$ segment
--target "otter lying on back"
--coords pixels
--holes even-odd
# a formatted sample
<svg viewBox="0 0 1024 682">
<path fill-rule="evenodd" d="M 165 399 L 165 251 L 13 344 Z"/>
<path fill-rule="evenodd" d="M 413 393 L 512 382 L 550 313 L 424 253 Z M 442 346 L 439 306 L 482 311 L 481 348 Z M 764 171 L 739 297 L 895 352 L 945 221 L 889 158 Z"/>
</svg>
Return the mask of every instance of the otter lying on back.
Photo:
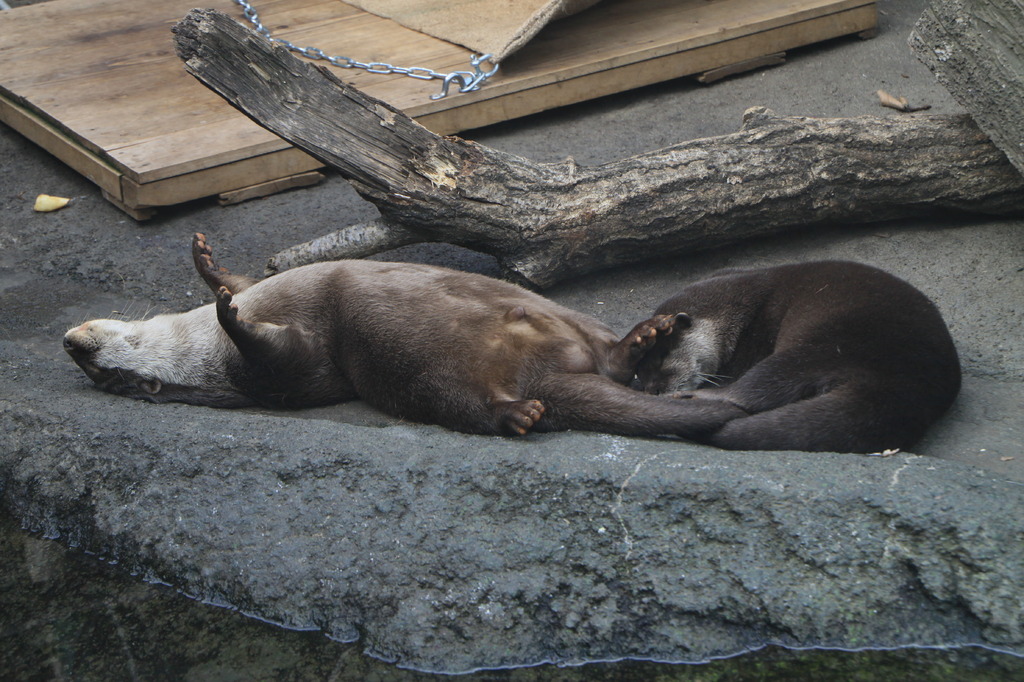
<svg viewBox="0 0 1024 682">
<path fill-rule="evenodd" d="M 909 447 L 949 408 L 959 391 L 961 376 L 957 353 L 946 326 L 935 306 L 913 286 L 873 267 L 849 262 L 817 262 L 746 271 L 726 271 L 689 286 L 657 308 L 659 314 L 686 312 L 675 324 L 676 334 L 660 335 L 636 368 L 644 390 L 651 393 L 683 391 L 684 402 L 734 404 L 751 415 L 730 421 L 697 439 L 723 448 L 824 451 L 871 452 Z"/>
<path fill-rule="evenodd" d="M 362 261 L 341 261 L 303 266 L 261 281 L 231 274 L 215 265 L 203 234 L 192 239 L 196 269 L 217 296 L 217 302 L 182 314 L 162 315 L 139 323 L 97 319 L 68 331 L 63 342 L 69 354 L 103 390 L 157 402 L 174 401 L 225 407 L 259 404 L 288 407 L 312 406 L 360 398 L 392 415 L 469 432 L 523 434 L 530 430 L 581 429 L 623 434 L 696 436 L 744 413 L 729 403 L 700 403 L 644 394 L 624 386 L 633 379 L 637 360 L 659 335 L 670 334 L 672 319 L 664 315 L 640 323 L 621 341 L 600 321 L 567 309 L 512 284 L 481 276 L 424 265 Z"/>
</svg>

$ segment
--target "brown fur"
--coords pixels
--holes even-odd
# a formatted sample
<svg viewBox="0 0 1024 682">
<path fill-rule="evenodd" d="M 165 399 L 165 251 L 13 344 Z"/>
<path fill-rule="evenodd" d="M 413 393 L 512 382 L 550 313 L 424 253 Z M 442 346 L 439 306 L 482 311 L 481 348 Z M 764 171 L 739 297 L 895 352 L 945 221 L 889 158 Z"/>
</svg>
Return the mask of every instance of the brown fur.
<svg viewBox="0 0 1024 682">
<path fill-rule="evenodd" d="M 640 323 L 622 340 L 603 324 L 506 282 L 432 266 L 368 261 L 342 261 L 304 266 L 261 281 L 233 275 L 215 264 L 203 235 L 196 235 L 192 245 L 196 268 L 217 296 L 217 303 L 178 315 L 162 316 L 138 323 L 90 322 L 66 333 L 64 346 L 80 366 L 105 390 L 155 401 L 173 400 L 224 407 L 256 403 L 282 407 L 303 407 L 360 398 L 393 415 L 470 432 L 495 434 L 572 428 L 640 435 L 676 434 L 692 438 L 745 413 L 728 403 L 692 403 L 633 391 L 624 385 L 633 379 L 636 361 L 656 339 L 672 332 L 674 318 L 662 315 Z"/>
<path fill-rule="evenodd" d="M 688 402 L 720 402 L 737 405 L 750 414 L 701 436 L 699 440 L 728 449 L 781 449 L 870 452 L 909 447 L 950 407 L 960 388 L 960 368 L 955 346 L 936 307 L 918 289 L 880 270 L 851 262 L 818 262 L 747 271 L 727 271 L 689 286 L 657 308 L 659 314 L 687 312 L 692 326 L 676 335 L 661 337 L 636 368 L 644 390 L 653 393 L 681 391 Z"/>
</svg>

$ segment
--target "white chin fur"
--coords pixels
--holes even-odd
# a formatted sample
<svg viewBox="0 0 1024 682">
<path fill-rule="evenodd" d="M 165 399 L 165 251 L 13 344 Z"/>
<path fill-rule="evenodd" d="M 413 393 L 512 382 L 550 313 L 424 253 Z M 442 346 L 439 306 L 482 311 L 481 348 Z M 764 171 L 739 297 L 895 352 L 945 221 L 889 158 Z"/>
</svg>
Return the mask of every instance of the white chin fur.
<svg viewBox="0 0 1024 682">
<path fill-rule="evenodd" d="M 65 336 L 80 348 L 92 351 L 87 362 L 102 370 L 129 370 L 140 376 L 171 384 L 198 386 L 203 379 L 201 367 L 218 364 L 209 362 L 212 344 L 208 340 L 212 334 L 195 334 L 196 327 L 208 327 L 203 318 L 208 317 L 216 324 L 216 316 L 188 314 L 191 324 L 180 325 L 183 315 L 160 315 L 145 321 L 129 322 L 106 319 L 93 320 L 68 331 Z M 191 311 L 198 314 L 202 308 Z"/>
<path fill-rule="evenodd" d="M 717 372 L 720 365 L 720 336 L 717 326 L 710 320 L 702 319 L 696 321 L 690 329 L 685 331 L 681 341 L 665 360 L 663 368 L 671 374 L 668 391 L 687 391 L 696 389 L 704 385 L 706 377 L 713 377 Z"/>
</svg>

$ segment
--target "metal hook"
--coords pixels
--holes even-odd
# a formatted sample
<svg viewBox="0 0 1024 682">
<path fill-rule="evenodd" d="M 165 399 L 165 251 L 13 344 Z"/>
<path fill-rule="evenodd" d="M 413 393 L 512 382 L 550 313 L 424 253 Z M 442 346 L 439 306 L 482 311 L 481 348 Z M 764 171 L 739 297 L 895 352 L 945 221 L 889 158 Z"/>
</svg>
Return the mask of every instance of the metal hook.
<svg viewBox="0 0 1024 682">
<path fill-rule="evenodd" d="M 461 71 L 452 72 L 445 75 L 440 93 L 429 97 L 433 100 L 439 100 L 448 96 L 451 83 L 457 78 L 461 81 L 458 92 L 471 92 L 479 89 L 483 83 L 499 70 L 500 66 L 497 62 L 489 72 L 480 68 L 481 64 L 488 61 L 492 58 L 492 53 L 483 55 L 473 55 L 470 60 L 470 64 L 474 67 L 475 72 Z"/>
<path fill-rule="evenodd" d="M 431 95 L 429 99 L 438 100 L 448 97 L 450 84 L 455 78 L 461 78 L 464 84 L 468 82 L 468 79 L 472 79 L 473 74 L 466 72 L 450 72 L 443 77 L 441 92 L 439 94 Z"/>
<path fill-rule="evenodd" d="M 482 84 L 499 70 L 500 65 L 495 63 L 492 69 L 486 72 L 481 69 L 480 65 L 492 58 L 492 54 L 488 53 L 480 56 L 475 55 L 471 57 L 470 64 L 475 68 L 475 74 L 472 75 L 472 79 L 468 82 L 464 81 L 464 85 L 460 88 L 460 92 L 467 92 L 477 90 Z"/>
</svg>

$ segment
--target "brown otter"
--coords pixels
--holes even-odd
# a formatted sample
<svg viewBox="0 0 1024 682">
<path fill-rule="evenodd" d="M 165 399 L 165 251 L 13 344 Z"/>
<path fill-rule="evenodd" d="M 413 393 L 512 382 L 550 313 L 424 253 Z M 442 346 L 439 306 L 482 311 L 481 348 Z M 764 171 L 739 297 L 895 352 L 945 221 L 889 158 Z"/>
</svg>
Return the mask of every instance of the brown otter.
<svg viewBox="0 0 1024 682">
<path fill-rule="evenodd" d="M 197 270 L 216 295 L 216 302 L 182 314 L 162 315 L 139 323 L 95 319 L 65 333 L 64 348 L 87 374 L 104 390 L 156 402 L 177 401 L 223 407 L 255 404 L 289 407 L 313 406 L 360 398 L 390 414 L 468 432 L 491 434 L 574 428 L 632 435 L 674 434 L 690 438 L 744 413 L 731 404 L 683 401 L 643 394 L 624 385 L 633 379 L 637 360 L 658 336 L 671 333 L 672 317 L 662 315 L 640 323 L 621 341 L 601 322 L 570 310 L 512 284 L 477 275 L 426 265 L 364 261 L 341 261 L 303 266 L 261 281 L 229 273 L 215 264 L 203 234 L 193 238 L 193 257 Z"/>
<path fill-rule="evenodd" d="M 926 296 L 906 282 L 873 267 L 855 263 L 834 261 L 789 265 L 749 271 L 725 271 L 691 285 L 657 307 L 658 315 L 683 311 L 673 335 L 660 335 L 638 365 L 638 377 L 644 390 L 651 393 L 681 391 L 685 402 L 727 402 L 751 413 L 697 439 L 727 449 L 790 449 L 812 451 L 872 452 L 910 447 L 950 406 L 959 391 L 961 375 L 956 349 L 940 313 Z"/>
</svg>

